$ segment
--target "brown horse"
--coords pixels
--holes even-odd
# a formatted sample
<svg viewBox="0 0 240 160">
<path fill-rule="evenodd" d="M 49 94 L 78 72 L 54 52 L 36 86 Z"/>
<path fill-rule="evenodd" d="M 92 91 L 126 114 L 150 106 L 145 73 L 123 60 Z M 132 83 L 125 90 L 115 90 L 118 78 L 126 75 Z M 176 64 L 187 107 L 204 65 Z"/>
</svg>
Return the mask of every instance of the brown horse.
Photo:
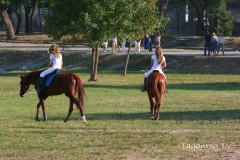
<svg viewBox="0 0 240 160">
<path fill-rule="evenodd" d="M 59 74 L 54 78 L 50 87 L 46 87 L 46 89 L 45 93 L 38 93 L 39 102 L 38 102 L 37 106 L 36 121 L 39 121 L 39 114 L 40 106 L 42 106 L 43 116 L 44 121 L 48 120 L 47 119 L 46 111 L 45 106 L 45 100 L 46 100 L 48 96 L 64 94 L 70 99 L 70 105 L 67 117 L 66 116 L 65 122 L 67 122 L 73 110 L 73 104 L 75 104 L 80 111 L 80 118 L 86 123 L 86 119 L 83 113 L 84 109 L 84 91 L 83 86 L 81 80 L 77 75 L 69 73 L 61 73 L 63 74 Z M 20 96 L 23 97 L 25 93 L 29 90 L 29 87 L 31 84 L 35 86 L 36 91 L 39 85 L 39 79 L 40 73 L 44 70 L 38 70 L 40 71 L 35 71 L 31 72 L 25 76 L 20 76 L 21 80 L 20 85 L 21 85 L 20 92 Z M 78 98 L 75 97 L 78 92 Z"/>
<path fill-rule="evenodd" d="M 164 91 L 165 93 L 166 81 L 164 75 L 163 75 L 157 71 L 155 71 L 149 75 L 147 83 L 147 87 L 146 87 L 150 104 L 151 118 L 153 120 L 157 120 L 159 119 L 159 115 L 161 104 L 163 99 Z M 155 103 L 154 105 L 153 96 L 155 99 Z"/>
</svg>

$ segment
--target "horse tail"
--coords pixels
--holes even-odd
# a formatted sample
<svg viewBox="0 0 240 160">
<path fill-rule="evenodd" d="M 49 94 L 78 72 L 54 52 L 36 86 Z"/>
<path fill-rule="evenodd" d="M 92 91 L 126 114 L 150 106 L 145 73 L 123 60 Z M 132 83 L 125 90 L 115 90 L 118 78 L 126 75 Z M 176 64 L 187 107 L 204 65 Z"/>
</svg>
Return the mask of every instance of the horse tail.
<svg viewBox="0 0 240 160">
<path fill-rule="evenodd" d="M 156 77 L 154 80 L 153 93 L 154 93 L 155 101 L 156 104 L 159 104 L 160 95 L 158 87 L 158 83 L 159 79 Z"/>
<path fill-rule="evenodd" d="M 154 94 L 156 104 L 160 104 L 162 99 L 162 97 L 164 93 L 164 88 L 165 82 L 161 79 L 161 75 L 157 74 L 155 75 L 156 77 L 154 81 L 154 88 L 153 88 L 155 95 Z"/>
<path fill-rule="evenodd" d="M 76 94 L 78 91 L 78 99 L 83 109 L 84 109 L 84 99 L 85 93 L 82 82 L 79 76 L 75 76 L 76 82 Z"/>
</svg>

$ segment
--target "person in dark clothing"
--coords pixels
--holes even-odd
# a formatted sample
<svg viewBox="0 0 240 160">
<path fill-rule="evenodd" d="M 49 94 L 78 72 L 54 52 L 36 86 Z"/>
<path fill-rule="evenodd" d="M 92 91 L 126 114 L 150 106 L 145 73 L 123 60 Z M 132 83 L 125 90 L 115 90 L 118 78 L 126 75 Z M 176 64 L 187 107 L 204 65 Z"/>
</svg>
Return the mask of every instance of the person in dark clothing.
<svg viewBox="0 0 240 160">
<path fill-rule="evenodd" d="M 205 45 L 204 52 L 204 56 L 206 56 L 206 52 L 208 49 L 208 56 L 210 56 L 211 44 L 211 39 L 212 37 L 209 33 L 209 31 L 207 31 L 205 37 Z"/>
</svg>

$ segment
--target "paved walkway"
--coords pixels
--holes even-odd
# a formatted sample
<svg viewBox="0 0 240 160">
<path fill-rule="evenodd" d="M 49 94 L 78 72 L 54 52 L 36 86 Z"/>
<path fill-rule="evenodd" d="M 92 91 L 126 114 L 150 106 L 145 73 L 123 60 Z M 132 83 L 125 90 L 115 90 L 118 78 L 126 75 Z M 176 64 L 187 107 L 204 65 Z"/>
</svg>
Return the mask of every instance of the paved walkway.
<svg viewBox="0 0 240 160">
<path fill-rule="evenodd" d="M 50 44 L 41 44 L 23 43 L 12 43 L 0 42 L 0 50 L 22 50 L 41 51 L 48 51 Z M 177 49 L 164 49 L 164 54 L 168 55 L 191 56 L 203 56 L 203 50 L 195 50 Z M 63 48 L 61 47 L 60 49 L 62 53 L 67 52 L 74 52 L 91 53 L 91 49 L 86 45 L 77 45 L 75 46 L 67 46 Z M 225 51 L 225 55 L 224 57 L 240 57 L 240 51 Z M 142 55 L 146 55 L 143 48 L 141 48 L 141 53 Z M 110 47 L 107 49 L 107 53 L 112 53 L 112 51 Z M 132 54 L 134 54 L 134 48 L 132 48 L 131 51 Z M 100 53 L 104 53 L 102 49 L 99 50 Z M 223 57 L 221 54 L 217 57 Z M 119 54 L 122 52 L 118 52 Z"/>
</svg>

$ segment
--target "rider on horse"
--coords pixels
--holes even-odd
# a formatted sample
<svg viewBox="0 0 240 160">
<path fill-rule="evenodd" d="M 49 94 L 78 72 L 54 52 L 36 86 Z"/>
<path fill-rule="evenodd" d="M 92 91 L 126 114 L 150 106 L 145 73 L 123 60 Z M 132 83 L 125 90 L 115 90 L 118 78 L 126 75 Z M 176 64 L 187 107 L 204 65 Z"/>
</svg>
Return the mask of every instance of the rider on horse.
<svg viewBox="0 0 240 160">
<path fill-rule="evenodd" d="M 56 70 L 57 69 L 61 69 L 63 64 L 61 52 L 60 54 L 58 46 L 57 44 L 54 44 L 50 46 L 49 51 L 50 55 L 48 65 L 50 68 L 47 69 L 43 71 L 40 75 L 39 88 L 38 87 L 37 92 L 45 92 L 44 77 L 49 74 Z"/>
<path fill-rule="evenodd" d="M 155 53 L 155 55 L 152 55 L 151 58 L 151 66 L 152 66 L 150 70 L 145 74 L 144 82 L 144 86 L 141 87 L 141 91 L 144 92 L 146 91 L 147 79 L 150 74 L 154 71 L 158 71 L 160 73 L 164 75 L 164 76 L 166 80 L 166 77 L 164 73 L 163 72 L 163 68 L 167 67 L 166 66 L 166 60 L 164 56 L 163 57 L 163 52 L 161 47 L 157 47 Z M 167 92 L 166 88 L 165 87 L 165 92 Z"/>
</svg>

